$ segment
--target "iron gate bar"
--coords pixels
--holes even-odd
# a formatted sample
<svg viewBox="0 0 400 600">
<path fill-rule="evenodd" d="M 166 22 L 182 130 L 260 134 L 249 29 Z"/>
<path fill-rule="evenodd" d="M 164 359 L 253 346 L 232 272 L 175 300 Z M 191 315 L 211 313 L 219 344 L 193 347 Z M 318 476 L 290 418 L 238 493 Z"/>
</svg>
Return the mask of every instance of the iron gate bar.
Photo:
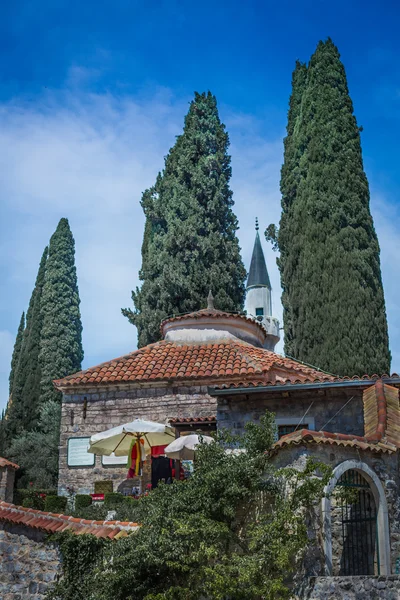
<svg viewBox="0 0 400 600">
<path fill-rule="evenodd" d="M 340 499 L 341 513 L 342 551 L 340 574 L 347 575 L 375 575 L 375 552 L 377 556 L 376 562 L 378 575 L 380 574 L 378 537 L 377 536 L 377 514 L 374 499 L 369 484 L 359 472 L 350 469 L 342 475 L 337 484 L 344 488 L 353 488 L 357 498 L 348 500 L 343 495 Z"/>
</svg>

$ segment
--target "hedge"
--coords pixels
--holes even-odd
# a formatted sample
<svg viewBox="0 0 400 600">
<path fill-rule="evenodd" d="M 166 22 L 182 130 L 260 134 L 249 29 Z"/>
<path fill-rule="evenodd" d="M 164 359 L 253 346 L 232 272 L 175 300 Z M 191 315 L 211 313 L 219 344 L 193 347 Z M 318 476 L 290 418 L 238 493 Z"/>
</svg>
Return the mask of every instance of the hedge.
<svg viewBox="0 0 400 600">
<path fill-rule="evenodd" d="M 78 494 L 76 495 L 75 496 L 75 510 L 78 510 L 89 507 L 92 503 L 92 498 L 90 495 L 86 494 Z"/>
<path fill-rule="evenodd" d="M 59 513 L 64 513 L 66 509 L 67 505 L 67 497 L 54 495 L 47 495 L 44 504 L 44 508 L 46 512 Z"/>
<path fill-rule="evenodd" d="M 126 497 L 122 494 L 117 492 L 109 492 L 111 493 L 106 493 L 104 499 L 104 503 L 107 508 L 112 509 L 116 508 L 117 506 L 124 502 L 125 498 Z"/>
</svg>

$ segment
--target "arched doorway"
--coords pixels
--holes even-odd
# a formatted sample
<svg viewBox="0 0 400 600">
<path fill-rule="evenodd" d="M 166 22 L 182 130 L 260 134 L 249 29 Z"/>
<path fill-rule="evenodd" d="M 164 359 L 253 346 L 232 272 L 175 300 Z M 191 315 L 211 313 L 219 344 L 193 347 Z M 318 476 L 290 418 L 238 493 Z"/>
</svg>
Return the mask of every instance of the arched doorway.
<svg viewBox="0 0 400 600">
<path fill-rule="evenodd" d="M 322 502 L 323 522 L 323 537 L 327 575 L 390 575 L 390 553 L 387 503 L 382 485 L 375 472 L 367 465 L 359 461 L 345 461 L 335 468 L 331 480 L 325 489 L 325 495 Z"/>
<path fill-rule="evenodd" d="M 370 575 L 380 575 L 379 554 L 379 543 L 377 533 L 377 510 L 374 497 L 368 482 L 359 471 L 351 469 L 344 472 L 337 482 L 331 502 L 332 554 L 332 574 L 341 576 Z"/>
</svg>

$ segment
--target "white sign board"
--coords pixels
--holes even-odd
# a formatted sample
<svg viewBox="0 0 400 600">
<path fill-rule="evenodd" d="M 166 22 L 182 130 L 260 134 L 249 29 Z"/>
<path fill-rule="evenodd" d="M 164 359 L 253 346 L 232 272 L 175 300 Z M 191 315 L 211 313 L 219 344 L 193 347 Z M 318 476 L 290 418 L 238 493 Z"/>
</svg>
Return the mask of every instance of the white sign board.
<svg viewBox="0 0 400 600">
<path fill-rule="evenodd" d="M 109 456 L 102 456 L 102 465 L 108 466 L 111 465 L 127 465 L 128 460 L 128 456 L 115 456 L 113 453 Z"/>
<path fill-rule="evenodd" d="M 75 467 L 94 466 L 95 462 L 95 455 L 88 452 L 90 437 L 86 437 L 84 438 L 71 438 L 68 440 L 67 463 L 69 467 Z"/>
</svg>

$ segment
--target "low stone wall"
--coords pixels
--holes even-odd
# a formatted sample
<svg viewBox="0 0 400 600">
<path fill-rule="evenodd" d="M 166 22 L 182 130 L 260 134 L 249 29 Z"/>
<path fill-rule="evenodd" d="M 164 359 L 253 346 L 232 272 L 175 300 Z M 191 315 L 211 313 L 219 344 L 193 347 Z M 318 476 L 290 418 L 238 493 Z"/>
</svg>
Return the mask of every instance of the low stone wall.
<svg viewBox="0 0 400 600">
<path fill-rule="evenodd" d="M 400 600 L 400 576 L 395 575 L 393 576 L 381 576 L 371 577 L 365 576 L 343 577 L 314 577 L 310 579 L 305 590 L 298 598 L 302 600 L 389 600 Z"/>
<path fill-rule="evenodd" d="M 42 600 L 51 585 L 55 580 L 60 570 L 60 553 L 55 546 L 45 542 L 46 534 L 28 527 L 12 525 L 5 523 L 0 523 L 0 599 L 5 600 Z"/>
</svg>

